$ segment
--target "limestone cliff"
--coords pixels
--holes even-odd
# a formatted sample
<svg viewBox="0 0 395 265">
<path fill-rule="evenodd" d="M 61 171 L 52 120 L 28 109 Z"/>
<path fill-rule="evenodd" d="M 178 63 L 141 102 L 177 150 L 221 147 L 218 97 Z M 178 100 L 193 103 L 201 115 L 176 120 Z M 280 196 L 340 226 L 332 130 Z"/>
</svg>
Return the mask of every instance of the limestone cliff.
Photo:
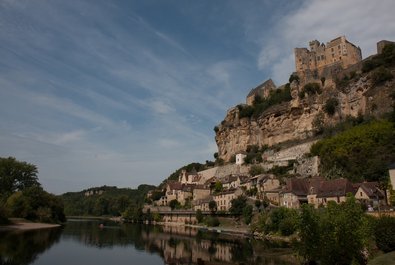
<svg viewBox="0 0 395 265">
<path fill-rule="evenodd" d="M 305 92 L 303 100 L 299 95 L 304 88 L 295 81 L 290 85 L 292 100 L 287 102 L 272 106 L 266 110 L 257 117 L 249 117 L 239 118 L 239 108 L 235 107 L 230 109 L 216 131 L 216 140 L 219 158 L 229 161 L 232 156 L 238 152 L 245 151 L 248 145 L 256 145 L 260 146 L 265 145 L 271 146 L 280 143 L 291 141 L 303 140 L 312 137 L 314 133 L 313 120 L 319 116 L 325 125 L 334 124 L 344 119 L 348 116 L 368 115 L 379 116 L 392 110 L 392 101 L 389 95 L 395 91 L 395 83 L 394 79 L 379 85 L 375 85 L 371 77 L 372 73 L 367 73 L 354 78 L 345 86 L 341 88 L 330 80 L 325 83 L 320 94 L 309 95 Z M 336 98 L 338 103 L 334 115 L 329 115 L 324 112 L 324 106 L 329 98 Z M 395 69 L 391 68 L 391 72 L 395 75 Z"/>
</svg>

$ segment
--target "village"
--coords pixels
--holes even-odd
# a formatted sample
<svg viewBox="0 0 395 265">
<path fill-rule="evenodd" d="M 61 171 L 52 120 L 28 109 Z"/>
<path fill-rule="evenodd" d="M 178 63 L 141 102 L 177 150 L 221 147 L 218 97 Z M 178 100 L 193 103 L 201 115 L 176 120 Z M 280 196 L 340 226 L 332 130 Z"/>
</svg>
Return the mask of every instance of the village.
<svg viewBox="0 0 395 265">
<path fill-rule="evenodd" d="M 294 177 L 289 179 L 281 180 L 273 174 L 261 174 L 253 176 L 246 174 L 233 174 L 222 177 L 211 176 L 212 169 L 199 172 L 194 171 L 190 172 L 183 170 L 179 177 L 179 181 L 170 181 L 166 184 L 164 194 L 160 199 L 152 202 L 152 206 L 170 207 L 172 201 L 178 201 L 180 208 L 198 211 L 207 212 L 211 211 L 226 212 L 231 208 L 232 200 L 242 196 L 246 196 L 253 206 L 255 201 L 263 201 L 275 207 L 279 206 L 296 209 L 300 208 L 302 204 L 308 203 L 312 205 L 316 208 L 326 206 L 328 202 L 333 201 L 337 203 L 345 202 L 347 195 L 353 195 L 368 211 L 379 210 L 388 205 L 388 197 L 389 191 L 383 189 L 378 182 L 369 182 L 353 183 L 345 178 L 326 180 L 322 177 L 300 178 Z M 390 178 L 393 186 L 395 183 L 395 164 L 389 170 Z M 237 154 L 238 159 L 237 163 L 242 164 L 243 158 L 243 154 Z M 147 194 L 147 198 L 152 198 L 153 190 Z M 215 202 L 215 209 L 209 204 L 213 205 L 212 201 Z"/>
</svg>

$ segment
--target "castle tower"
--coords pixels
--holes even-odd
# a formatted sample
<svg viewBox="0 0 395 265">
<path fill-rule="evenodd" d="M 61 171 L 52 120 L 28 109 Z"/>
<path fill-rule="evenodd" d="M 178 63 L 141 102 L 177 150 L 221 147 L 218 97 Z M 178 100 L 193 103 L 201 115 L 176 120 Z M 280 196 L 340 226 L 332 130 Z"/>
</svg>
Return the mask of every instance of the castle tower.
<svg viewBox="0 0 395 265">
<path fill-rule="evenodd" d="M 344 36 L 340 36 L 326 43 L 326 45 L 320 43 L 319 41 L 315 40 L 309 42 L 309 49 L 305 48 L 294 48 L 296 72 L 303 83 L 318 81 L 321 77 L 325 77 L 327 79 L 331 79 L 332 68 L 340 68 L 344 69 L 361 61 L 362 59 L 361 49 L 350 42 Z"/>
</svg>

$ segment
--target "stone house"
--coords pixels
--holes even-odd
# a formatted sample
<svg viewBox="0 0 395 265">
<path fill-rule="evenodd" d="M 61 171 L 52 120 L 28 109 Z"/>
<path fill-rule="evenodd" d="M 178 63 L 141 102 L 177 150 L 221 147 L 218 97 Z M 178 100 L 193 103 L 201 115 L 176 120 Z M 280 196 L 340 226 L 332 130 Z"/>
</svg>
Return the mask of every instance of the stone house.
<svg viewBox="0 0 395 265">
<path fill-rule="evenodd" d="M 194 200 L 193 201 L 193 207 L 194 211 L 201 210 L 202 212 L 206 212 L 210 211 L 209 204 L 213 199 L 213 198 L 214 197 L 210 196 L 204 199 Z"/>
<path fill-rule="evenodd" d="M 291 208 L 295 209 L 300 208 L 301 204 L 307 203 L 307 198 L 309 187 L 307 179 L 291 178 L 287 180 L 285 188 L 280 192 L 280 196 L 279 200 L 280 202 L 280 206 L 283 206 L 287 208 Z"/>
<path fill-rule="evenodd" d="M 270 92 L 277 88 L 272 80 L 273 79 L 269 79 L 259 85 L 255 88 L 251 90 L 247 96 L 246 100 L 246 104 L 252 106 L 254 102 L 256 97 L 258 96 L 264 99 L 268 98 L 270 96 Z"/>
<path fill-rule="evenodd" d="M 166 204 L 160 204 L 163 205 L 167 205 L 170 201 L 175 200 L 177 200 L 181 205 L 185 205 L 185 203 L 189 200 L 191 200 L 193 196 L 192 192 L 193 188 L 194 185 L 188 184 L 190 185 L 184 184 L 179 183 L 181 182 L 173 181 L 169 181 L 166 186 L 166 189 L 165 198 L 161 199 L 163 203 L 165 202 Z"/>
<path fill-rule="evenodd" d="M 179 176 L 179 182 L 182 184 L 199 184 L 202 178 L 202 175 L 197 173 L 198 172 L 194 169 L 193 168 L 191 172 L 187 172 L 186 170 L 182 170 Z"/>
<path fill-rule="evenodd" d="M 204 185 L 197 185 L 193 187 L 193 201 L 201 200 L 206 198 L 210 196 L 211 192 L 210 188 Z"/>
<path fill-rule="evenodd" d="M 309 189 L 308 201 L 316 207 L 322 206 L 326 206 L 329 201 L 333 201 L 337 203 L 345 202 L 347 197 L 348 193 L 355 194 L 356 190 L 354 186 L 349 180 L 342 178 L 338 179 L 318 181 L 316 187 L 310 186 Z"/>
<path fill-rule="evenodd" d="M 228 175 L 221 179 L 220 182 L 222 183 L 222 187 L 225 189 L 233 189 L 239 187 L 240 183 L 240 182 L 237 175 Z"/>
<path fill-rule="evenodd" d="M 239 196 L 240 196 L 244 193 L 239 189 L 230 189 L 232 190 L 225 191 L 217 194 L 213 194 L 213 200 L 216 202 L 218 211 L 229 211 L 229 210 L 231 206 L 231 201 Z"/>
<path fill-rule="evenodd" d="M 379 183 L 377 182 L 362 182 L 364 183 L 359 183 L 355 185 L 358 188 L 355 194 L 355 198 L 363 203 L 368 206 L 369 205 L 373 207 L 377 207 L 385 204 L 386 200 L 384 191 L 379 188 Z"/>
<path fill-rule="evenodd" d="M 280 187 L 280 183 L 279 179 L 277 179 L 275 175 L 271 174 L 261 174 L 263 175 L 258 175 L 258 181 L 257 185 L 258 189 L 259 192 L 264 194 L 266 191 L 270 191 L 281 188 Z"/>
<path fill-rule="evenodd" d="M 246 156 L 245 152 L 239 152 L 241 153 L 237 153 L 235 156 L 235 161 L 236 159 L 235 163 L 236 165 L 240 165 L 244 164 L 244 160 L 247 155 Z"/>
<path fill-rule="evenodd" d="M 265 196 L 260 198 L 263 199 L 267 199 L 272 203 L 276 205 L 280 205 L 280 195 L 282 190 L 280 189 L 274 189 L 276 190 L 265 191 L 264 195 Z"/>
</svg>

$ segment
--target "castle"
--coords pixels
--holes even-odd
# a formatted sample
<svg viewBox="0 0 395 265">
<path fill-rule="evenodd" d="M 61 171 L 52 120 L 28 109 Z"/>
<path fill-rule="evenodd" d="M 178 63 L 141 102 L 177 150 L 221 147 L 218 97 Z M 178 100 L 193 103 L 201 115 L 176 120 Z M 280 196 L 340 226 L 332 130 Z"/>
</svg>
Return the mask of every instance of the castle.
<svg viewBox="0 0 395 265">
<path fill-rule="evenodd" d="M 318 80 L 323 77 L 329 79 L 334 76 L 334 74 L 344 69 L 361 61 L 362 59 L 361 49 L 350 42 L 343 35 L 328 42 L 326 45 L 315 40 L 309 42 L 310 50 L 306 48 L 294 48 L 296 72 L 302 83 L 306 83 Z"/>
</svg>

